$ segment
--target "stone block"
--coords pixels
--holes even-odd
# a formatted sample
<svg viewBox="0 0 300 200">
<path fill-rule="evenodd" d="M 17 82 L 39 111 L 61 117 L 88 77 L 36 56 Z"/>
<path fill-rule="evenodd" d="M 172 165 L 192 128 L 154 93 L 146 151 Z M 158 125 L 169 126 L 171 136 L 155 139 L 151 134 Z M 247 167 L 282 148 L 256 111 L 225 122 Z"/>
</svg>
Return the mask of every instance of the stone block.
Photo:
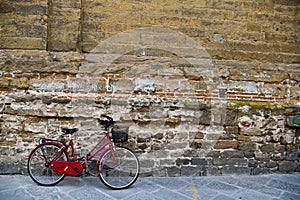
<svg viewBox="0 0 300 200">
<path fill-rule="evenodd" d="M 287 152 L 286 156 L 286 160 L 290 161 L 294 161 L 298 159 L 299 157 L 299 152 L 298 151 L 296 152 L 290 152 L 292 153 L 288 152 Z"/>
<path fill-rule="evenodd" d="M 192 138 L 196 140 L 200 140 L 204 138 L 204 133 L 200 131 L 198 132 L 189 132 L 189 136 L 192 140 Z"/>
<path fill-rule="evenodd" d="M 270 160 L 272 161 L 267 162 L 266 166 L 269 168 L 273 168 L 277 167 L 277 162 Z"/>
<path fill-rule="evenodd" d="M 188 149 L 190 150 L 185 150 L 182 152 L 182 156 L 187 157 L 195 157 L 199 156 L 199 152 L 197 150 L 193 149 Z"/>
<path fill-rule="evenodd" d="M 168 176 L 173 177 L 177 177 L 181 175 L 181 169 L 178 167 L 168 167 L 167 169 L 166 167 L 167 175 Z"/>
<path fill-rule="evenodd" d="M 272 156 L 271 154 L 263 153 L 255 153 L 255 158 L 256 160 L 266 162 L 270 160 Z"/>
<path fill-rule="evenodd" d="M 274 152 L 275 149 L 274 144 L 262 144 L 264 145 L 260 146 L 260 151 L 261 149 L 262 153 L 269 153 Z"/>
<path fill-rule="evenodd" d="M 160 162 L 160 166 L 174 166 L 174 160 L 172 159 L 160 159 L 159 164 Z"/>
<path fill-rule="evenodd" d="M 244 152 L 255 152 L 256 150 L 256 145 L 257 147 L 256 143 L 252 142 L 241 142 L 239 143 L 239 147 L 238 149 Z"/>
<path fill-rule="evenodd" d="M 0 77 L 0 87 L 3 88 L 8 88 L 10 84 L 10 81 L 8 80 L 11 80 L 6 78 Z"/>
<path fill-rule="evenodd" d="M 225 124 L 226 126 L 230 126 L 238 128 L 237 126 L 238 122 L 237 117 L 237 111 L 235 109 L 227 108 L 226 109 L 226 115 Z"/>
<path fill-rule="evenodd" d="M 132 92 L 135 88 L 134 80 L 130 79 L 122 78 L 124 79 L 109 79 L 109 87 L 111 87 L 111 90 L 115 92 L 118 91 L 128 91 Z"/>
<path fill-rule="evenodd" d="M 141 168 L 147 169 L 151 168 L 155 165 L 155 161 L 152 159 L 140 159 Z"/>
<path fill-rule="evenodd" d="M 190 147 L 194 149 L 201 149 L 202 145 L 202 142 L 204 141 L 200 140 L 195 140 L 191 142 Z"/>
<path fill-rule="evenodd" d="M 293 127 L 300 127 L 300 115 L 295 115 L 293 116 L 288 116 L 287 119 L 287 125 Z"/>
<path fill-rule="evenodd" d="M 194 165 L 203 166 L 207 166 L 208 165 L 208 161 L 206 159 L 202 158 L 192 158 L 191 160 L 191 164 Z"/>
<path fill-rule="evenodd" d="M 284 80 L 288 79 L 288 74 L 287 72 L 279 71 L 263 71 L 256 69 L 257 70 L 251 69 L 229 69 L 230 75 L 230 79 L 240 81 L 253 81 L 272 82 L 276 82 L 278 83 L 283 81 Z"/>
<path fill-rule="evenodd" d="M 295 171 L 298 172 L 300 172 L 300 162 L 298 162 L 300 161 L 296 162 L 297 166 Z"/>
<path fill-rule="evenodd" d="M 47 12 L 47 1 L 42 1 L 36 2 L 16 2 L 4 1 L 1 5 L 1 11 L 4 11 L 0 21 L 1 25 L 5 25 L 5 28 L 1 30 L 0 48 L 11 49 L 46 49 L 47 37 L 46 39 L 47 32 L 46 28 Z"/>
<path fill-rule="evenodd" d="M 197 101 L 186 100 L 182 103 L 184 103 L 184 108 L 188 109 L 189 110 L 202 110 L 210 106 L 207 104 L 209 103 Z"/>
<path fill-rule="evenodd" d="M 293 133 L 287 133 L 287 134 L 280 136 L 279 140 L 280 142 L 280 144 L 284 145 L 289 144 L 289 145 L 293 144 L 294 138 L 295 138 L 295 134 Z"/>
<path fill-rule="evenodd" d="M 54 51 L 75 51 L 80 47 L 78 47 L 80 35 L 81 33 L 79 32 L 80 28 L 80 1 L 75 1 L 74 0 L 75 4 L 69 6 L 67 4 L 63 6 L 59 6 L 54 2 L 51 4 L 49 16 L 49 20 L 50 28 L 48 31 L 49 35 L 48 36 L 48 49 Z"/>
<path fill-rule="evenodd" d="M 21 167 L 20 161 L 13 158 L 10 157 L 12 156 L 1 156 L 0 159 L 0 164 L 1 174 L 8 174 L 6 175 L 13 174 L 23 174 Z"/>
<path fill-rule="evenodd" d="M 56 81 L 55 82 L 53 81 L 48 82 L 48 84 L 45 80 L 43 81 L 39 82 L 41 83 L 36 82 L 31 84 L 31 89 L 33 89 L 41 91 L 63 91 L 65 88 L 65 84 L 64 82 Z"/>
<path fill-rule="evenodd" d="M 186 158 L 178 158 L 176 161 L 176 165 L 178 166 L 185 165 L 189 165 L 191 162 L 191 160 Z"/>
<path fill-rule="evenodd" d="M 224 166 L 228 165 L 231 166 L 247 166 L 248 164 L 247 160 L 243 158 L 214 158 L 213 161 L 213 165 Z"/>
<path fill-rule="evenodd" d="M 279 171 L 284 172 L 294 172 L 296 169 L 297 165 L 295 161 L 282 161 L 278 163 L 279 169 Z"/>
<path fill-rule="evenodd" d="M 218 158 L 220 157 L 221 153 L 218 151 L 210 151 L 207 153 L 207 157 Z"/>
<path fill-rule="evenodd" d="M 226 125 L 225 130 L 227 134 L 237 135 L 239 132 L 239 127 L 237 126 L 227 126 Z"/>
<path fill-rule="evenodd" d="M 63 30 L 62 28 L 54 29 L 54 27 L 51 31 L 51 40 L 49 44 L 49 46 L 50 50 L 55 51 L 76 51 L 77 45 L 76 47 L 77 43 L 78 33 L 73 31 L 77 31 L 76 30 L 70 31 Z"/>
<path fill-rule="evenodd" d="M 249 160 L 248 163 L 248 167 L 253 168 L 257 168 L 259 165 L 258 161 L 253 160 Z"/>
<path fill-rule="evenodd" d="M 230 166 L 229 166 L 226 166 L 222 168 L 222 175 L 228 175 L 232 174 L 239 175 L 247 174 L 248 176 L 251 172 L 251 169 L 247 167 Z"/>
<path fill-rule="evenodd" d="M 199 120 L 201 120 L 198 122 L 202 125 L 210 125 L 211 119 L 212 116 L 210 115 L 212 115 L 211 112 L 205 111 L 202 115 Z"/>
<path fill-rule="evenodd" d="M 221 158 L 242 158 L 244 157 L 244 153 L 241 151 L 225 150 L 227 151 L 225 151 L 221 153 Z"/>
<path fill-rule="evenodd" d="M 271 172 L 271 170 L 267 168 L 255 168 L 251 170 L 251 175 L 255 175 L 270 174 Z"/>
<path fill-rule="evenodd" d="M 0 48 L 17 49 L 24 49 L 33 50 L 31 49 L 40 50 L 45 50 L 46 48 L 46 40 L 42 38 L 21 37 L 20 37 L 1 37 L 0 40 Z"/>
<path fill-rule="evenodd" d="M 151 145 L 151 150 L 154 151 L 158 151 L 162 149 L 162 145 L 160 144 L 155 143 Z"/>
<path fill-rule="evenodd" d="M 271 33 L 267 32 L 265 36 L 265 39 L 268 41 L 286 42 L 287 41 L 287 37 L 289 37 L 285 34 L 277 33 Z"/>
<path fill-rule="evenodd" d="M 200 168 L 191 166 L 183 166 L 181 169 L 181 176 L 191 176 L 196 177 L 200 175 Z"/>
<path fill-rule="evenodd" d="M 295 80 L 299 82 L 300 80 L 300 73 L 298 72 L 293 72 L 289 73 L 289 75 L 293 81 L 294 80 Z"/>
<path fill-rule="evenodd" d="M 222 168 L 214 166 L 212 167 L 207 168 L 207 173 L 208 177 L 209 175 L 214 176 L 218 176 L 222 175 Z"/>
<path fill-rule="evenodd" d="M 237 149 L 238 147 L 238 141 L 228 140 L 219 140 L 219 142 L 218 140 L 214 146 L 215 149 Z"/>
</svg>

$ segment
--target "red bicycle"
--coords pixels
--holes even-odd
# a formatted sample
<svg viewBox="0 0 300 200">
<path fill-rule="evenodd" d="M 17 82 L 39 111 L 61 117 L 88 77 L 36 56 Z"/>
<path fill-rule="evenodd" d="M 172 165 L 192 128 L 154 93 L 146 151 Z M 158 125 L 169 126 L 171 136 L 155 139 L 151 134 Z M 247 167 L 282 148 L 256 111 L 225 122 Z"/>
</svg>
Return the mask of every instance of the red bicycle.
<svg viewBox="0 0 300 200">
<path fill-rule="evenodd" d="M 112 189 L 124 189 L 130 187 L 137 179 L 139 175 L 140 166 L 138 158 L 130 149 L 123 147 L 116 143 L 124 142 L 128 140 L 128 128 L 125 130 L 115 130 L 111 127 L 115 122 L 111 117 L 104 115 L 105 120 L 100 120 L 106 131 L 105 135 L 99 139 L 98 143 L 86 155 L 76 158 L 73 140 L 71 139 L 71 135 L 77 131 L 77 128 L 70 129 L 62 128 L 62 132 L 69 135 L 70 139 L 67 143 L 63 141 L 41 138 L 39 145 L 33 149 L 29 155 L 27 167 L 28 167 L 28 172 L 33 181 L 40 185 L 47 186 L 53 186 L 63 180 L 66 175 L 75 176 L 90 175 L 95 176 L 99 176 L 100 180 L 108 187 Z"/>
</svg>

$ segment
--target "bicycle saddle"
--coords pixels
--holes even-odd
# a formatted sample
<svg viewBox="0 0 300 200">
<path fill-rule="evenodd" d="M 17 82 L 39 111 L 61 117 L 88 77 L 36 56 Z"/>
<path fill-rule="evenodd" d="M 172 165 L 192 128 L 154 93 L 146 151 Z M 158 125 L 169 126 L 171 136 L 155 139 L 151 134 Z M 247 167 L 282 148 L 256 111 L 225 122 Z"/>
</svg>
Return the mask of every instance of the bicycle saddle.
<svg viewBox="0 0 300 200">
<path fill-rule="evenodd" d="M 72 134 L 79 130 L 78 128 L 74 128 L 70 129 L 66 128 L 62 128 L 62 132 L 65 134 Z"/>
</svg>

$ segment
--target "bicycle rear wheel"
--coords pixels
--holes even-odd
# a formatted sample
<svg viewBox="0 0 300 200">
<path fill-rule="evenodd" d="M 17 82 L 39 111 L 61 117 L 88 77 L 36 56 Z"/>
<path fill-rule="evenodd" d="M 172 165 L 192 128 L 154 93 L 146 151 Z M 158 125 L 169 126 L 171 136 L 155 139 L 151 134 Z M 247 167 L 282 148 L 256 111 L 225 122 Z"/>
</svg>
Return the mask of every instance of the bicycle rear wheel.
<svg viewBox="0 0 300 200">
<path fill-rule="evenodd" d="M 130 187 L 137 179 L 139 174 L 140 166 L 139 161 L 135 154 L 130 150 L 126 148 L 122 147 L 116 147 L 114 151 L 108 151 L 102 156 L 100 160 L 99 171 L 100 172 L 99 177 L 102 182 L 108 187 L 112 189 L 124 189 Z"/>
<path fill-rule="evenodd" d="M 65 174 L 59 173 L 54 171 L 50 168 L 50 164 L 49 162 L 56 156 L 57 156 L 61 147 L 60 145 L 51 143 L 46 143 L 38 146 L 30 153 L 27 166 L 28 172 L 33 181 L 40 185 L 47 186 L 52 186 L 62 181 L 65 176 Z M 67 156 L 65 152 L 64 152 L 55 160 L 63 161 L 67 161 Z"/>
</svg>

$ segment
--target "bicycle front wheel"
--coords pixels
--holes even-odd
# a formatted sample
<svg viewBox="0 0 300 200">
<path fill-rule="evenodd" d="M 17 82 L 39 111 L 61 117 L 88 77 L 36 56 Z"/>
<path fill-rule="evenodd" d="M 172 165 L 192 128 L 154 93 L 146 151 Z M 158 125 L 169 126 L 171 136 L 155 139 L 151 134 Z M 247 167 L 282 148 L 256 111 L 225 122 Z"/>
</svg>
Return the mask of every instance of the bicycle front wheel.
<svg viewBox="0 0 300 200">
<path fill-rule="evenodd" d="M 135 154 L 130 150 L 126 148 L 122 147 L 116 147 L 114 151 L 108 151 L 102 156 L 100 160 L 99 171 L 100 172 L 99 177 L 102 182 L 108 187 L 112 189 L 124 189 L 130 187 L 137 179 L 139 174 L 140 166 L 139 161 Z"/>
<path fill-rule="evenodd" d="M 66 152 L 60 153 L 59 152 L 61 146 L 56 144 L 50 143 L 46 143 L 38 146 L 30 153 L 27 166 L 28 172 L 33 181 L 40 185 L 47 186 L 51 186 L 56 184 L 63 180 L 65 176 L 65 174 L 53 171 L 50 167 L 50 162 L 54 157 L 58 156 L 58 158 L 54 160 L 64 161 L 67 161 L 67 157 L 65 153 Z"/>
</svg>

